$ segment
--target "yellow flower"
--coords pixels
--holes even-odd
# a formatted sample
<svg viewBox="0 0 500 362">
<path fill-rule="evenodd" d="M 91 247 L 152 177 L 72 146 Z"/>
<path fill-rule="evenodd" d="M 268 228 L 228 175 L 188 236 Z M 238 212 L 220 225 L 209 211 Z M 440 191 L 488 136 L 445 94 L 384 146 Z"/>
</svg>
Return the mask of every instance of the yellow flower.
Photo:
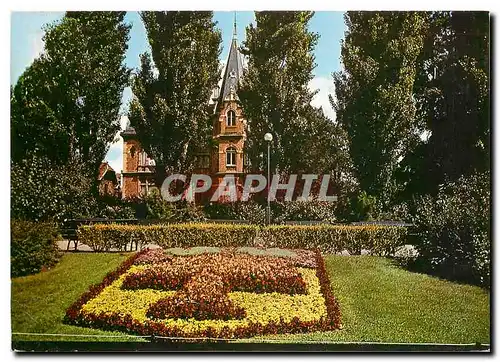
<svg viewBox="0 0 500 362">
<path fill-rule="evenodd" d="M 302 321 L 316 321 L 327 315 L 324 297 L 321 293 L 319 281 L 313 269 L 303 268 L 298 268 L 307 286 L 307 293 L 292 295 L 276 293 L 266 293 L 232 292 L 228 294 L 230 299 L 238 306 L 244 307 L 248 316 L 240 320 L 224 320 L 166 319 L 160 321 L 168 326 L 180 328 L 186 332 L 202 331 L 210 327 L 219 330 L 227 326 L 231 329 L 247 326 L 250 321 L 259 322 L 264 325 L 272 321 L 279 322 L 281 318 L 287 322 L 291 321 L 296 316 Z M 149 289 L 131 290 L 121 289 L 122 282 L 127 275 L 147 268 L 147 266 L 132 266 L 127 272 L 106 288 L 96 297 L 85 304 L 82 308 L 84 312 L 99 314 L 103 313 L 107 314 L 118 313 L 123 316 L 128 314 L 138 321 L 144 322 L 148 320 L 146 313 L 150 305 L 165 297 L 174 295 L 176 291 L 165 291 Z"/>
</svg>

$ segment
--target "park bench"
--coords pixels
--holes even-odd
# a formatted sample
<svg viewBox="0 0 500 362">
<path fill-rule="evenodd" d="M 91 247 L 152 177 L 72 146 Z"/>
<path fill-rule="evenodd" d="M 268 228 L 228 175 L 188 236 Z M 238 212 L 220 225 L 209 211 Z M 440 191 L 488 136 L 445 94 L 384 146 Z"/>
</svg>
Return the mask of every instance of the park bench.
<svg viewBox="0 0 500 362">
<path fill-rule="evenodd" d="M 65 250 L 69 250 L 71 242 L 75 243 L 74 244 L 74 250 L 77 250 L 78 244 L 78 238 L 77 233 L 78 227 L 83 225 L 104 224 L 109 224 L 113 223 L 118 224 L 135 224 L 139 223 L 139 219 L 117 219 L 95 218 L 90 218 L 88 219 L 65 219 L 61 226 L 61 233 L 64 239 L 68 240 L 67 249 Z"/>
</svg>

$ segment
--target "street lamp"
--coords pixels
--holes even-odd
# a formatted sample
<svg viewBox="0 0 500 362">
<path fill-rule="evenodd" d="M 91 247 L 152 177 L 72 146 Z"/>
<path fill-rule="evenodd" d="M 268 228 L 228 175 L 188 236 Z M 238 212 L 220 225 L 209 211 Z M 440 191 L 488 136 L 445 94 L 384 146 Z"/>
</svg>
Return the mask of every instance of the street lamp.
<svg viewBox="0 0 500 362">
<path fill-rule="evenodd" d="M 264 135 L 264 139 L 268 144 L 268 159 L 267 163 L 268 169 L 268 175 L 267 182 L 268 186 L 267 203 L 267 224 L 269 225 L 271 221 L 270 196 L 270 188 L 271 184 L 270 169 L 270 148 L 271 142 L 273 139 L 273 137 L 271 133 L 267 133 Z"/>
</svg>

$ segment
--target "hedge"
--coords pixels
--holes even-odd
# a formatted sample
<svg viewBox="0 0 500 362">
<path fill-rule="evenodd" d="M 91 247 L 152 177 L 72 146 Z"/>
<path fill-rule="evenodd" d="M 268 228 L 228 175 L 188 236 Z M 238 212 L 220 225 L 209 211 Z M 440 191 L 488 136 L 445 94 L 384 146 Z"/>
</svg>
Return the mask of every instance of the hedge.
<svg viewBox="0 0 500 362">
<path fill-rule="evenodd" d="M 266 247 L 319 249 L 324 253 L 334 253 L 346 250 L 351 254 L 360 254 L 362 249 L 370 250 L 371 253 L 382 255 L 394 253 L 396 248 L 406 243 L 407 228 L 403 227 L 372 225 L 331 225 L 323 224 L 321 225 L 272 225 L 263 228 L 260 235 L 264 241 Z"/>
<path fill-rule="evenodd" d="M 121 225 L 115 224 L 83 226 L 78 229 L 78 235 L 79 241 L 97 251 L 104 251 L 113 248 L 123 249 L 127 245 L 134 242 L 141 246 L 148 244 L 155 244 L 164 248 L 177 247 L 207 246 L 214 247 L 229 247 L 254 246 L 254 236 L 258 235 L 262 238 L 261 246 L 269 247 L 318 249 L 325 253 L 333 253 L 347 250 L 352 254 L 359 254 L 363 248 L 380 255 L 393 253 L 398 246 L 405 244 L 406 238 L 406 227 L 366 225 L 355 226 L 333 225 L 276 225 L 261 227 L 254 225 L 197 223 L 186 223 L 184 224 L 135 225 Z"/>
<path fill-rule="evenodd" d="M 259 226 L 251 225 L 217 224 L 211 223 L 180 223 L 178 224 L 136 225 L 100 224 L 80 227 L 77 232 L 79 241 L 87 245 L 96 251 L 105 251 L 111 248 L 123 249 L 128 245 L 132 243 L 136 243 L 141 247 L 147 244 L 153 244 L 158 245 L 164 248 L 179 247 L 206 246 L 222 247 L 241 246 L 247 246 L 252 244 L 257 232 Z"/>
</svg>

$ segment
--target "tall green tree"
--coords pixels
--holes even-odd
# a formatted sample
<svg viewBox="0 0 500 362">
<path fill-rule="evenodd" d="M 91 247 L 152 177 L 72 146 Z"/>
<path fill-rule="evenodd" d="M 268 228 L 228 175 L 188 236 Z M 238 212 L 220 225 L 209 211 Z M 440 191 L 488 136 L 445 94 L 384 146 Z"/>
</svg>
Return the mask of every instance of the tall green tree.
<svg viewBox="0 0 500 362">
<path fill-rule="evenodd" d="M 321 108 L 317 108 L 311 105 L 304 106 L 304 115 L 298 117 L 294 124 L 297 128 L 294 134 L 287 134 L 286 137 L 294 137 L 295 142 L 292 142 L 286 147 L 285 152 L 291 155 L 288 164 L 290 171 L 301 173 L 311 173 L 315 174 L 334 173 L 336 179 L 340 178 L 341 174 L 348 172 L 350 162 L 348 152 L 348 146 L 346 133 L 339 124 L 333 121 L 324 114 Z"/>
<path fill-rule="evenodd" d="M 341 47 L 342 71 L 334 74 L 336 100 L 331 100 L 339 122 L 348 134 L 350 155 L 354 164 L 355 174 L 362 190 L 387 204 L 393 196 L 397 187 L 394 175 L 399 163 L 418 143 L 423 127 L 416 116 L 416 106 L 413 92 L 417 71 L 417 59 L 423 47 L 424 35 L 427 24 L 424 13 L 413 12 L 346 12 L 345 17 L 347 31 Z"/>
<path fill-rule="evenodd" d="M 308 30 L 308 24 L 314 13 L 307 11 L 302 12 L 292 11 L 255 12 L 256 25 L 250 24 L 246 30 L 246 37 L 241 50 L 248 58 L 248 68 L 244 74 L 242 84 L 238 92 L 249 125 L 246 152 L 253 168 L 260 169 L 266 164 L 260 154 L 268 148 L 263 135 L 270 131 L 273 135 L 272 167 L 282 172 L 292 171 L 298 172 L 306 162 L 301 157 L 305 146 L 313 138 L 308 136 L 310 122 L 318 121 L 318 125 L 322 120 L 309 104 L 315 93 L 309 90 L 308 83 L 313 77 L 312 72 L 315 66 L 313 52 L 314 47 L 317 43 L 318 35 Z"/>
<path fill-rule="evenodd" d="M 119 112 L 123 90 L 128 83 L 130 71 L 124 64 L 130 26 L 124 23 L 125 12 L 67 12 L 62 21 L 48 26 L 44 38 L 45 45 L 43 54 L 24 72 L 11 92 L 11 110 L 12 160 L 17 163 L 28 155 L 33 154 L 46 159 L 56 166 L 83 162 L 83 171 L 93 177 L 97 175 L 99 165 L 103 159 L 120 126 L 119 121 Z"/>
<path fill-rule="evenodd" d="M 418 148 L 405 160 L 400 177 L 408 181 L 405 195 L 416 193 L 436 193 L 440 184 L 456 181 L 459 177 L 489 170 L 490 156 L 489 72 L 489 16 L 487 12 L 455 12 L 435 12 L 429 14 L 429 23 L 424 50 L 420 57 L 415 93 L 418 106 L 418 115 L 425 124 L 429 135 L 428 140 L 422 141 Z"/>
<path fill-rule="evenodd" d="M 141 16 L 146 28 L 149 43 L 151 47 L 151 53 L 141 54 L 141 65 L 134 78 L 132 88 L 134 96 L 130 106 L 129 115 L 130 123 L 136 130 L 138 137 L 146 151 L 156 162 L 158 178 L 162 178 L 166 171 L 185 171 L 191 167 L 194 153 L 207 138 L 210 128 L 210 110 L 208 103 L 212 90 L 217 83 L 220 72 L 218 59 L 221 49 L 221 33 L 216 30 L 212 12 L 194 11 L 185 12 L 170 11 L 166 12 L 142 12 Z"/>
</svg>

